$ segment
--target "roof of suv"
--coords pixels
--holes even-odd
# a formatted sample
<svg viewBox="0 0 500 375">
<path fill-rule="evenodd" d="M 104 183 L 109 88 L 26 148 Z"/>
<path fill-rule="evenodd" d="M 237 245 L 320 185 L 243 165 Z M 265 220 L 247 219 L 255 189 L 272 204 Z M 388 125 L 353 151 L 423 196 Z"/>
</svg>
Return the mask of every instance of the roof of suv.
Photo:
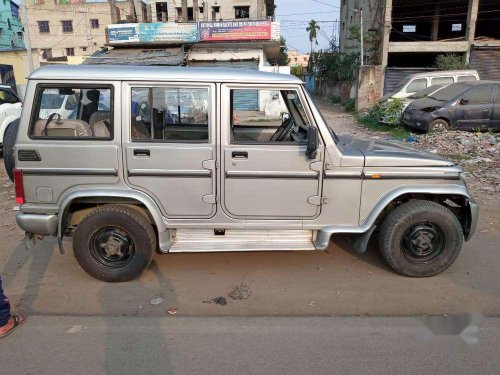
<svg viewBox="0 0 500 375">
<path fill-rule="evenodd" d="M 95 80 L 101 80 L 110 81 L 117 80 L 166 81 L 225 82 L 239 82 L 252 83 L 259 82 L 282 83 L 301 83 L 300 79 L 292 75 L 256 71 L 239 69 L 219 68 L 170 67 L 160 66 L 105 65 L 54 65 L 42 67 L 34 71 L 28 78 L 44 80 L 49 79 Z"/>
<path fill-rule="evenodd" d="M 410 78 L 411 78 L 419 76 L 432 77 L 438 76 L 463 75 L 476 75 L 479 73 L 475 70 L 471 69 L 465 69 L 463 70 L 459 70 L 431 71 L 416 73 L 406 76 Z"/>
</svg>

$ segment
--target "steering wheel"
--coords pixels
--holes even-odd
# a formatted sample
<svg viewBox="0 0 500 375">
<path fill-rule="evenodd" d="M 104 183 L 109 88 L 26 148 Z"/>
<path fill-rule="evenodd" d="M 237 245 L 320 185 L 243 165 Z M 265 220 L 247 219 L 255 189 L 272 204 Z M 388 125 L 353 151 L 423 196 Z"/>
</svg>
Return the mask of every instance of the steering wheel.
<svg viewBox="0 0 500 375">
<path fill-rule="evenodd" d="M 279 142 L 286 140 L 286 139 L 293 127 L 293 120 L 290 116 L 290 118 L 286 119 L 278 128 L 271 138 L 270 141 Z"/>
</svg>

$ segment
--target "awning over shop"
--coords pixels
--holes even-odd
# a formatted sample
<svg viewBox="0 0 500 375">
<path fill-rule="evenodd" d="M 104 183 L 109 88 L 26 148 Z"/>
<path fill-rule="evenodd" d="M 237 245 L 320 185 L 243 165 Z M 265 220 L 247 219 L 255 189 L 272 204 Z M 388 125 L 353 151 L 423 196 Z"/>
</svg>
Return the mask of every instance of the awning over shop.
<svg viewBox="0 0 500 375">
<path fill-rule="evenodd" d="M 116 48 L 99 51 L 88 57 L 82 64 L 107 64 L 130 65 L 140 65 L 149 66 L 153 65 L 176 66 L 184 65 L 186 53 L 183 45 L 182 47 L 168 48 L 157 48 L 153 49 L 139 48 Z"/>
</svg>

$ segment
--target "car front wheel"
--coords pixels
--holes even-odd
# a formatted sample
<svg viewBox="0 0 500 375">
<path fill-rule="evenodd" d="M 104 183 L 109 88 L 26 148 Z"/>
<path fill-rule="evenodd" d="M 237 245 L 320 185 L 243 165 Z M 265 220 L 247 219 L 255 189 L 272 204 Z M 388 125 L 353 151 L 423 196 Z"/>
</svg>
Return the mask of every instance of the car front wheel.
<svg viewBox="0 0 500 375">
<path fill-rule="evenodd" d="M 446 120 L 442 119 L 437 119 L 432 121 L 429 127 L 429 132 L 441 132 L 446 131 L 450 129 L 449 123 Z"/>
<path fill-rule="evenodd" d="M 74 254 L 82 269 L 92 276 L 103 281 L 113 282 L 128 281 L 140 274 L 149 264 L 157 245 L 156 236 L 152 226 L 138 211 L 128 207 L 117 205 L 106 205 L 97 208 L 84 217 L 75 230 L 73 241 Z"/>
<path fill-rule="evenodd" d="M 382 255 L 390 267 L 399 274 L 412 277 L 424 277 L 433 276 L 447 269 L 457 258 L 461 250 L 463 242 L 463 234 L 461 225 L 456 216 L 447 208 L 435 202 L 420 200 L 408 202 L 397 207 L 386 217 L 381 227 L 379 239 L 379 246 Z"/>
</svg>

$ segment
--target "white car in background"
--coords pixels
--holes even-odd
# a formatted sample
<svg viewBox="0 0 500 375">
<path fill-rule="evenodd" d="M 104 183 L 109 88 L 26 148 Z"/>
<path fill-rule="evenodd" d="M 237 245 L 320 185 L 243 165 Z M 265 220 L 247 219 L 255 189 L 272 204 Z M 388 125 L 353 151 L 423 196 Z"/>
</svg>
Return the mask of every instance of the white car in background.
<svg viewBox="0 0 500 375">
<path fill-rule="evenodd" d="M 0 85 L 0 149 L 4 148 L 3 147 L 3 143 L 4 135 L 5 130 L 9 124 L 20 117 L 22 108 L 22 104 L 21 100 L 11 87 L 4 85 Z"/>
</svg>

